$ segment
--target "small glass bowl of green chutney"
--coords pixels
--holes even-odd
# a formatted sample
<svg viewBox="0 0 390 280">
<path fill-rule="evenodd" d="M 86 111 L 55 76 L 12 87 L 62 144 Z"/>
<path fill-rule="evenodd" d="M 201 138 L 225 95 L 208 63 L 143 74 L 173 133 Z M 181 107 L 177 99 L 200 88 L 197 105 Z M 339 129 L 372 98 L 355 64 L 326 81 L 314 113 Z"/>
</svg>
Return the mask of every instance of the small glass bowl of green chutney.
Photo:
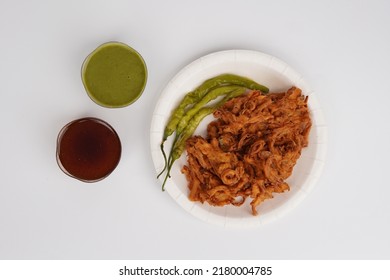
<svg viewBox="0 0 390 280">
<path fill-rule="evenodd" d="M 81 76 L 83 84 L 87 93 L 92 100 L 99 105 L 110 108 L 118 108 L 125 107 L 135 102 L 142 94 L 145 88 L 147 79 L 147 68 L 144 60 L 138 52 L 126 44 L 119 42 L 108 42 L 99 46 L 87 56 L 82 66 Z"/>
</svg>

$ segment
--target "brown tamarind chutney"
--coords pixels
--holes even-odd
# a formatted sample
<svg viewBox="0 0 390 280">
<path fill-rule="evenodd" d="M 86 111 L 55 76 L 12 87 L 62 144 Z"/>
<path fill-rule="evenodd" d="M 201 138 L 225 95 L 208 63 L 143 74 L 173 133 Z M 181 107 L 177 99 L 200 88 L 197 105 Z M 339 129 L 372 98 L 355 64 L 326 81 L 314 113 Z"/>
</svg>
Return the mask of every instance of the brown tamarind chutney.
<svg viewBox="0 0 390 280">
<path fill-rule="evenodd" d="M 81 118 L 73 121 L 64 126 L 58 135 L 57 144 L 57 162 L 61 169 L 68 175 L 79 180 L 86 182 L 96 182 L 108 176 L 116 167 L 120 161 L 121 153 L 121 142 L 116 132 L 109 124 L 102 120 L 95 118 Z"/>
</svg>

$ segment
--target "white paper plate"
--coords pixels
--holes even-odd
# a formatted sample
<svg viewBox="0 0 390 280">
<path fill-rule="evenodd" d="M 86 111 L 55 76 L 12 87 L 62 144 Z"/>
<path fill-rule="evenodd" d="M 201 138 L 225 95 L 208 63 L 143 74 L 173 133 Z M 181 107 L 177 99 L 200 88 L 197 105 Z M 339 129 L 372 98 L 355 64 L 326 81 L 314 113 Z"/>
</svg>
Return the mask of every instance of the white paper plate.
<svg viewBox="0 0 390 280">
<path fill-rule="evenodd" d="M 186 154 L 174 163 L 171 173 L 172 177 L 167 181 L 165 189 L 179 205 L 196 217 L 204 221 L 226 227 L 249 227 L 258 226 L 279 218 L 299 204 L 307 195 L 315 184 L 321 173 L 325 161 L 327 129 L 320 105 L 313 91 L 299 74 L 284 62 L 272 56 L 260 52 L 247 50 L 228 50 L 210 54 L 200 58 L 191 63 L 179 72 L 168 84 L 164 90 L 157 104 L 152 117 L 150 135 L 151 151 L 157 175 L 162 169 L 165 163 L 160 150 L 160 145 L 165 125 L 172 111 L 182 99 L 185 94 L 193 89 L 205 80 L 222 73 L 232 73 L 245 76 L 269 87 L 270 92 L 276 92 L 285 91 L 294 85 L 302 89 L 303 93 L 309 96 L 309 106 L 313 124 L 309 139 L 309 147 L 303 149 L 302 154 L 295 167 L 292 175 L 288 180 L 291 191 L 280 194 L 275 194 L 274 198 L 264 202 L 257 208 L 259 215 L 253 216 L 249 205 L 250 199 L 243 205 L 239 207 L 232 206 L 216 207 L 210 206 L 206 203 L 193 202 L 188 199 L 188 190 L 186 178 L 180 171 L 182 167 L 186 162 Z M 195 134 L 205 135 L 207 125 L 213 117 L 211 116 L 204 119 Z M 168 154 L 172 142 L 168 140 L 165 146 Z"/>
</svg>

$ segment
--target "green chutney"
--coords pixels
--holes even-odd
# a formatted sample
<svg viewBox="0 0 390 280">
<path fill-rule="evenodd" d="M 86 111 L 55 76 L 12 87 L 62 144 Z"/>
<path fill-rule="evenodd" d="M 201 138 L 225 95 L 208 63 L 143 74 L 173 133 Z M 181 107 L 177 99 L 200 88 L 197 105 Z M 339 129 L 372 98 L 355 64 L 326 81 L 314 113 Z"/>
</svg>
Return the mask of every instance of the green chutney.
<svg viewBox="0 0 390 280">
<path fill-rule="evenodd" d="M 145 87 L 147 78 L 147 71 L 145 63 L 140 54 L 132 48 L 125 44 L 118 42 L 108 42 L 96 48 L 85 60 L 82 67 L 82 80 L 85 88 L 88 94 L 93 101 L 98 104 L 105 107 L 116 108 L 128 106 L 137 100 L 141 95 Z"/>
</svg>

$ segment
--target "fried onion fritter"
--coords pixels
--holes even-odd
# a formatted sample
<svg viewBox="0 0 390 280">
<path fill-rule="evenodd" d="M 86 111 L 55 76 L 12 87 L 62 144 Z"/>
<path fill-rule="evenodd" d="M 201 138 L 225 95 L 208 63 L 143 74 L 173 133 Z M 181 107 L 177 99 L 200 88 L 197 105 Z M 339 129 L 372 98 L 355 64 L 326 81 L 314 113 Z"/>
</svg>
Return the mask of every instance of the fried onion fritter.
<svg viewBox="0 0 390 280">
<path fill-rule="evenodd" d="M 186 141 L 187 163 L 182 169 L 188 181 L 189 197 L 191 201 L 207 202 L 214 206 L 222 206 L 231 204 L 237 206 L 242 205 L 247 198 L 251 199 L 251 209 L 253 215 L 257 215 L 257 206 L 267 199 L 272 198 L 274 193 L 281 193 L 289 190 L 289 186 L 285 181 L 292 173 L 295 165 L 301 154 L 302 148 L 307 146 L 309 133 L 312 125 L 308 108 L 308 97 L 303 95 L 300 89 L 292 86 L 287 92 L 279 93 L 272 93 L 265 95 L 258 91 L 251 91 L 246 94 L 228 101 L 220 108 L 214 112 L 215 120 L 208 124 L 206 137 L 193 136 Z"/>
</svg>

